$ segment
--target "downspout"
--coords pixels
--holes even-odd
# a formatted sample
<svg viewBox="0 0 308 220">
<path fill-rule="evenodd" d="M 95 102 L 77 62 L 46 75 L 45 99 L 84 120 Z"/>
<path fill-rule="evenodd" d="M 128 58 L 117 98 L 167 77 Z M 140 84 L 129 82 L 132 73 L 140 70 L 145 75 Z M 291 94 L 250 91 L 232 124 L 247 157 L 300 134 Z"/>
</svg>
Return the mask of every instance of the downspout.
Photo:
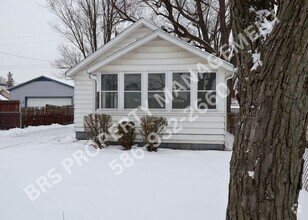
<svg viewBox="0 0 308 220">
<path fill-rule="evenodd" d="M 97 96 L 97 78 L 95 74 L 88 72 L 88 70 L 84 71 L 87 73 L 85 74 L 88 74 L 89 79 L 93 80 L 94 82 L 94 92 L 95 96 L 93 97 L 95 97 L 94 104 L 93 109 L 94 109 L 93 113 L 94 112 L 98 109 L 97 105 L 98 107 Z"/>
<path fill-rule="evenodd" d="M 225 106 L 225 142 L 226 140 L 226 136 L 228 121 L 228 116 L 227 107 L 227 103 Z M 230 75 L 229 73 L 225 79 L 225 82 L 227 86 L 227 81 L 233 78 L 235 74 L 235 69 L 233 66 L 233 70 Z"/>
</svg>

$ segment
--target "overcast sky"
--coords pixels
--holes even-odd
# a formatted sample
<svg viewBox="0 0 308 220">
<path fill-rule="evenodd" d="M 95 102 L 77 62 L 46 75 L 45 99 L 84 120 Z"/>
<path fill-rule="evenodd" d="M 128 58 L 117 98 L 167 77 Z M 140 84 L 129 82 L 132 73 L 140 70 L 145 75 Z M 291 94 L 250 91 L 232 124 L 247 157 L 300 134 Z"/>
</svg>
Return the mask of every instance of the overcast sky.
<svg viewBox="0 0 308 220">
<path fill-rule="evenodd" d="M 54 17 L 47 9 L 41 6 L 45 4 L 45 0 L 0 0 L 0 76 L 5 77 L 6 78 L 8 71 L 12 72 L 16 83 L 20 83 L 41 75 L 57 77 L 57 71 L 51 66 L 49 61 L 53 61 L 57 56 L 57 47 L 60 42 L 64 40 L 57 33 L 53 32 L 48 24 Z M 48 61 L 42 61 L 19 58 L 15 56 L 11 56 L 2 53 L 8 53 L 21 56 L 38 59 L 46 60 Z"/>
</svg>

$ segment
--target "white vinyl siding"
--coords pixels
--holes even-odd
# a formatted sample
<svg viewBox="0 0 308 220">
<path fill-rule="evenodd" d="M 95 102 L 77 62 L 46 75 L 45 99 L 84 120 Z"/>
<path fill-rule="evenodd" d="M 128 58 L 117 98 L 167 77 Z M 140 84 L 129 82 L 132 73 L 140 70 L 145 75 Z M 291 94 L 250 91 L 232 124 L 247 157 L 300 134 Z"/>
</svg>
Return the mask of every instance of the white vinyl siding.
<svg viewBox="0 0 308 220">
<path fill-rule="evenodd" d="M 161 39 L 156 39 L 152 41 L 131 52 L 108 64 L 99 71 L 100 72 L 133 72 L 141 72 L 145 71 L 152 72 L 180 71 L 189 71 L 189 69 L 196 69 L 196 65 L 199 63 L 205 63 L 206 61 L 187 51 Z"/>
<path fill-rule="evenodd" d="M 152 30 L 144 26 L 141 26 L 137 31 L 133 33 L 128 37 L 127 37 L 117 44 L 115 45 L 101 56 L 90 63 L 86 68 L 87 68 L 95 64 L 109 56 L 114 53 L 126 46 L 139 39 L 152 32 Z M 83 69 L 85 69 L 84 67 Z M 81 70 L 80 72 L 82 72 Z"/>
<path fill-rule="evenodd" d="M 209 144 L 224 144 L 225 126 L 225 114 L 221 112 L 214 112 L 202 113 L 192 112 L 190 109 L 185 112 L 171 112 L 151 111 L 153 115 L 165 117 L 169 121 L 166 135 L 162 138 L 163 142 L 168 143 L 196 143 Z M 136 137 L 136 141 L 143 141 L 139 133 L 140 124 L 134 114 L 130 114 L 129 115 L 130 111 L 118 111 L 98 110 L 98 112 L 109 114 L 112 116 L 112 120 L 114 128 L 111 128 L 111 130 L 115 129 L 117 124 L 119 121 L 128 120 L 134 121 L 136 125 L 136 129 L 137 133 Z M 141 110 L 138 110 L 134 113 L 140 118 L 147 113 Z M 170 132 L 172 135 L 170 139 L 166 139 L 166 138 Z M 111 140 L 116 140 L 113 136 Z"/>
<path fill-rule="evenodd" d="M 95 85 L 93 80 L 89 78 L 89 76 L 83 72 L 80 73 L 75 75 L 74 78 L 74 86 L 75 84 L 74 91 L 74 120 L 75 130 L 78 131 L 84 131 L 83 122 L 84 117 L 86 114 L 93 113 L 95 109 Z"/>
</svg>

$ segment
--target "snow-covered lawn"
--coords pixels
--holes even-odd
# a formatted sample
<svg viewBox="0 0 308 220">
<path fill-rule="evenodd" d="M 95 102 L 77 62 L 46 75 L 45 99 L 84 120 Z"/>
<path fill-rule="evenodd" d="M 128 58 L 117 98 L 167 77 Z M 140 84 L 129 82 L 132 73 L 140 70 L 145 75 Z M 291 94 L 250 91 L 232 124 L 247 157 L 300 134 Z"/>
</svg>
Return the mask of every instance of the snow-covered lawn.
<svg viewBox="0 0 308 220">
<path fill-rule="evenodd" d="M 131 152 L 123 151 L 118 147 L 112 147 L 102 150 L 96 157 L 92 148 L 85 148 L 86 141 L 75 141 L 72 126 L 53 125 L 49 126 L 32 127 L 25 129 L 15 129 L 8 131 L 0 131 L 0 220 L 7 220 L 112 220 L 168 220 L 172 219 L 183 220 L 225 220 L 225 210 L 227 205 L 230 152 L 204 151 L 180 151 L 160 149 L 158 153 L 149 153 L 138 150 L 135 154 Z M 308 219 L 308 192 L 302 191 L 300 201 L 301 207 L 300 220 Z M 31 195 L 35 197 L 41 195 L 32 202 L 23 189 L 30 185 L 29 192 L 35 188 Z M 36 181 L 44 184 L 45 180 L 49 181 L 40 189 Z M 76 159 L 84 154 L 85 158 Z M 111 169 L 110 162 L 111 162 L 115 170 Z M 121 173 L 117 176 L 114 172 Z"/>
</svg>

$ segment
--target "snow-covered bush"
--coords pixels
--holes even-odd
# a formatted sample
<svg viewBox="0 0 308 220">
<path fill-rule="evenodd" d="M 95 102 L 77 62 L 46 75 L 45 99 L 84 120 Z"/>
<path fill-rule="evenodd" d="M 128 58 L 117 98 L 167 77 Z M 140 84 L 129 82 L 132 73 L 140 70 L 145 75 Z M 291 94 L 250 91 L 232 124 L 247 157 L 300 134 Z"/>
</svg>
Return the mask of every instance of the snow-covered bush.
<svg viewBox="0 0 308 220">
<path fill-rule="evenodd" d="M 148 151 L 156 151 L 159 146 L 161 142 L 161 137 L 163 134 L 168 124 L 166 118 L 162 117 L 152 116 L 145 116 L 141 118 L 141 127 L 140 131 L 143 139 L 143 141 L 146 145 Z"/>
<path fill-rule="evenodd" d="M 97 113 L 93 114 L 89 114 L 84 117 L 84 128 L 90 139 L 101 149 L 105 147 L 107 142 L 108 142 L 109 132 L 109 128 L 111 125 L 112 118 L 110 115 L 104 114 L 100 114 Z"/>
<path fill-rule="evenodd" d="M 134 122 L 130 121 L 124 121 L 118 124 L 118 133 L 120 136 L 118 140 L 120 144 L 124 147 L 125 150 L 130 150 L 132 146 L 135 139 L 136 134 L 135 133 L 135 126 Z"/>
</svg>

